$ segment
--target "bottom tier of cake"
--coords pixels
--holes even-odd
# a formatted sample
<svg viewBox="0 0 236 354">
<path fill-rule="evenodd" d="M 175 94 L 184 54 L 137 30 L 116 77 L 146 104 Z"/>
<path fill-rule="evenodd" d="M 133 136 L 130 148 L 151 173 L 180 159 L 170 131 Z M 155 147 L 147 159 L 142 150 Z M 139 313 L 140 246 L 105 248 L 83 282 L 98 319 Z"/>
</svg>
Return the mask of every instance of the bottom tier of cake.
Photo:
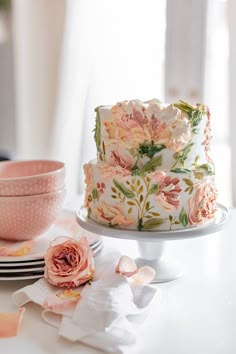
<svg viewBox="0 0 236 354">
<path fill-rule="evenodd" d="M 164 172 L 150 172 L 139 175 L 132 175 L 130 171 L 122 168 L 119 166 L 113 167 L 105 163 L 93 161 L 84 165 L 86 188 L 85 205 L 88 210 L 88 216 L 92 219 L 100 223 L 114 227 L 137 230 L 172 230 L 199 225 L 210 220 L 214 217 L 215 211 L 217 191 L 215 185 L 214 176 L 205 176 L 200 179 L 198 175 L 193 172 L 182 173 Z"/>
</svg>

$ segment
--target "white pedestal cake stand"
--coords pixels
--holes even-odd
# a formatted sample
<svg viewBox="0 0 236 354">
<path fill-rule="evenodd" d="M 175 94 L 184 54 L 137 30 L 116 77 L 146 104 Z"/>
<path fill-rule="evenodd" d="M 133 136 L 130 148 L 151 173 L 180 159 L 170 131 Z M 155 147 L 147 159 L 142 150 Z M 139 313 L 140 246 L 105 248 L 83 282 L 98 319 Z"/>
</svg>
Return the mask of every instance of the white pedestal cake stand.
<svg viewBox="0 0 236 354">
<path fill-rule="evenodd" d="M 217 211 L 214 220 L 204 225 L 179 230 L 163 231 L 154 230 L 148 231 L 139 231 L 114 228 L 100 224 L 88 218 L 86 207 L 81 207 L 77 212 L 76 217 L 77 221 L 81 227 L 88 231 L 104 236 L 122 239 L 137 240 L 140 256 L 136 261 L 139 266 L 144 265 L 148 265 L 152 267 L 156 270 L 156 277 L 153 282 L 161 283 L 173 280 L 179 278 L 183 273 L 181 266 L 173 260 L 167 259 L 164 252 L 166 241 L 189 239 L 204 236 L 218 232 L 225 227 L 230 218 L 229 210 L 224 206 L 220 204 L 217 204 Z"/>
</svg>

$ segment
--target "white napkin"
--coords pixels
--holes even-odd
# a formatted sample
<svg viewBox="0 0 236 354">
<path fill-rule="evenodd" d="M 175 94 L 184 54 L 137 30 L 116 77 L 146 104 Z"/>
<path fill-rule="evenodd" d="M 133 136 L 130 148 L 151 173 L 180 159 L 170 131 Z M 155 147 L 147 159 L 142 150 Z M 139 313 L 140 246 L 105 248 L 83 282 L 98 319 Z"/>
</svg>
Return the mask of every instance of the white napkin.
<svg viewBox="0 0 236 354">
<path fill-rule="evenodd" d="M 82 343 L 110 353 L 124 353 L 128 346 L 134 345 L 136 341 L 135 328 L 138 323 L 143 322 L 156 292 L 156 288 L 148 285 L 143 286 L 131 284 L 126 277 L 115 273 L 115 268 L 121 255 L 116 251 L 107 250 L 106 253 L 96 257 L 95 262 L 96 271 L 94 280 L 90 286 L 89 284 L 79 288 L 81 296 L 73 313 L 67 311 L 63 313 L 56 313 L 47 309 L 43 311 L 42 315 L 44 320 L 48 323 L 59 328 L 59 335 L 73 341 L 78 341 Z M 41 279 L 34 284 L 17 291 L 12 296 L 14 301 L 17 306 L 21 306 L 27 302 L 32 301 L 42 306 L 47 296 L 58 292 L 58 288 L 51 286 L 45 279 Z"/>
</svg>

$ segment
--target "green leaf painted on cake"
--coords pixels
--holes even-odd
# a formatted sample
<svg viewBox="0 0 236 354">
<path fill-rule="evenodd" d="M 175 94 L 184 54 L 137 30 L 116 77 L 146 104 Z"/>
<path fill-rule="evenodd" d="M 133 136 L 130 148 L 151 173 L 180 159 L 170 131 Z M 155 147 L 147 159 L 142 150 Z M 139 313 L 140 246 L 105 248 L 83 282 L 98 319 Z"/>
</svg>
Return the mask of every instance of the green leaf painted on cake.
<svg viewBox="0 0 236 354">
<path fill-rule="evenodd" d="M 165 219 L 161 218 L 154 218 L 147 220 L 143 225 L 143 229 L 148 230 L 153 229 L 159 226 L 164 223 L 165 223 Z"/>
<path fill-rule="evenodd" d="M 178 152 L 173 155 L 174 159 L 178 161 L 182 164 L 184 164 L 184 161 L 187 159 L 188 155 L 190 152 L 194 143 L 190 143 L 190 144 L 185 147 L 185 148 Z"/>
<path fill-rule="evenodd" d="M 176 173 L 191 173 L 191 170 L 184 168 L 179 167 L 171 169 L 170 173 L 171 172 Z"/>
<path fill-rule="evenodd" d="M 155 194 L 159 191 L 159 187 L 158 184 L 154 184 L 154 186 L 153 184 L 148 193 L 149 195 L 154 194 Z"/>
<path fill-rule="evenodd" d="M 139 173 L 141 176 L 146 175 L 144 174 L 152 171 L 155 171 L 156 167 L 161 166 L 162 162 L 162 156 L 158 156 L 154 158 L 149 161 L 145 164 L 143 166 L 139 171 Z"/>
<path fill-rule="evenodd" d="M 193 185 L 193 184 L 192 180 L 185 178 L 183 178 L 183 180 L 186 184 L 187 185 L 190 187 L 194 186 Z"/>
<path fill-rule="evenodd" d="M 130 199 L 134 198 L 135 196 L 134 192 L 133 192 L 127 188 L 124 184 L 117 181 L 118 180 L 113 179 L 113 182 L 116 188 L 126 197 Z"/>
<path fill-rule="evenodd" d="M 139 145 L 138 153 L 141 157 L 145 156 L 145 155 L 151 159 L 152 159 L 154 155 L 162 150 L 167 147 L 163 144 L 156 145 L 154 141 L 151 141 L 151 143 L 144 142 L 144 143 Z"/>
<path fill-rule="evenodd" d="M 181 224 L 185 227 L 188 225 L 188 217 L 186 212 L 184 208 L 183 207 L 179 216 L 179 220 Z"/>
<path fill-rule="evenodd" d="M 93 199 L 98 199 L 99 197 L 99 193 L 97 189 L 95 187 L 92 191 L 92 195 Z"/>
<path fill-rule="evenodd" d="M 192 128 L 194 128 L 199 125 L 202 119 L 203 115 L 207 112 L 207 108 L 205 105 L 201 104 L 194 106 L 182 100 L 174 104 L 175 107 L 188 114 L 188 118 Z"/>
<path fill-rule="evenodd" d="M 139 218 L 137 227 L 140 232 L 143 228 L 143 219 L 141 218 Z"/>
<path fill-rule="evenodd" d="M 215 173 L 214 167 L 212 165 L 206 164 L 203 164 L 195 166 L 198 168 L 196 169 L 202 169 L 209 175 L 214 175 Z"/>
<path fill-rule="evenodd" d="M 140 175 L 140 171 L 138 167 L 137 166 L 133 166 L 135 167 L 132 167 L 131 171 L 131 175 L 134 176 L 139 176 Z"/>
</svg>

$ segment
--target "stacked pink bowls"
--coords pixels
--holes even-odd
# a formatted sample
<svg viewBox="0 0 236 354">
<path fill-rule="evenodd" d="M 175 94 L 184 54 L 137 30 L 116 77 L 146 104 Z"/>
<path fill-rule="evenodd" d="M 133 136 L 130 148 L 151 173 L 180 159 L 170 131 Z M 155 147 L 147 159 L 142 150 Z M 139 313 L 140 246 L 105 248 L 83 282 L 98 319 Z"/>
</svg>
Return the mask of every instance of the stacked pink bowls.
<svg viewBox="0 0 236 354">
<path fill-rule="evenodd" d="M 65 167 L 64 162 L 48 160 L 30 160 L 28 161 L 14 161 L 0 162 L 0 238 L 8 240 L 27 240 L 32 239 L 41 234 L 49 228 L 58 216 L 61 210 L 65 195 Z"/>
</svg>

